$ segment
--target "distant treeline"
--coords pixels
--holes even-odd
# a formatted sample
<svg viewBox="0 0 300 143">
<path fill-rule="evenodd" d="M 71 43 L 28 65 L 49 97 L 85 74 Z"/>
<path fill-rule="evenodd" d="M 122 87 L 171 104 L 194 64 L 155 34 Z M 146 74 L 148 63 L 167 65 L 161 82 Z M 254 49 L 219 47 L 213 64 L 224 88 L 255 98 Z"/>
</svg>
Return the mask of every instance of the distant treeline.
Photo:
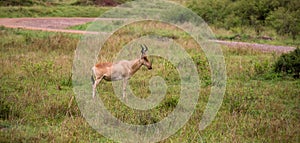
<svg viewBox="0 0 300 143">
<path fill-rule="evenodd" d="M 274 28 L 278 34 L 283 35 L 291 35 L 294 40 L 298 34 L 299 36 L 300 28 L 300 0 L 192 0 L 187 2 L 187 6 L 203 18 L 205 21 L 218 27 L 229 29 L 233 27 L 243 27 L 250 26 L 254 28 L 257 34 L 258 34 L 266 28 Z"/>
</svg>

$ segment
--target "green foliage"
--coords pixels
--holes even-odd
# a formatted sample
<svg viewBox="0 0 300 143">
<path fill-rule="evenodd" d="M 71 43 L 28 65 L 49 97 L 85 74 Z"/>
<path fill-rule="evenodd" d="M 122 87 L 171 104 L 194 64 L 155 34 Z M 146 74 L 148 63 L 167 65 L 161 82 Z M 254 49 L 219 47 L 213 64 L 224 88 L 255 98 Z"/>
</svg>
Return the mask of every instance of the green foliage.
<svg viewBox="0 0 300 143">
<path fill-rule="evenodd" d="M 276 29 L 277 33 L 281 34 L 281 35 L 285 34 L 289 34 L 292 35 L 293 39 L 296 39 L 296 36 L 299 35 L 300 31 L 300 10 L 300 3 L 299 5 L 299 9 L 295 11 L 290 10 L 290 8 L 280 7 L 274 11 L 271 12 L 267 20 L 267 21 L 272 27 Z"/>
<path fill-rule="evenodd" d="M 261 62 L 255 62 L 254 65 L 254 77 L 253 75 L 252 79 L 269 80 L 282 80 L 283 78 L 282 74 L 274 72 L 273 70 L 273 66 L 271 62 L 269 61 L 263 61 Z"/>
<path fill-rule="evenodd" d="M 187 3 L 187 6 L 199 15 L 205 20 L 209 23 L 228 29 L 239 27 L 250 26 L 254 28 L 257 35 L 261 35 L 261 34 L 266 28 L 271 27 L 275 29 L 278 33 L 282 35 L 287 34 L 292 35 L 295 40 L 299 34 L 300 30 L 300 23 L 299 19 L 300 11 L 300 1 L 296 0 L 287 1 L 283 0 L 231 0 L 197 0 L 193 0 Z"/>
<path fill-rule="evenodd" d="M 37 1 L 35 0 L 0 0 L 0 6 L 31 6 L 37 3 Z"/>
<path fill-rule="evenodd" d="M 274 71 L 280 73 L 282 72 L 288 74 L 292 74 L 294 77 L 299 78 L 300 78 L 300 48 L 298 48 L 292 52 L 285 54 L 281 55 L 281 56 L 276 62 L 274 66 L 275 67 Z"/>
<path fill-rule="evenodd" d="M 77 0 L 0 0 L 0 6 L 29 6 L 40 5 L 44 6 L 48 5 L 46 6 L 60 5 L 64 5 L 73 3 Z"/>
<path fill-rule="evenodd" d="M 189 8 L 195 12 L 200 16 L 207 22 L 211 24 L 218 24 L 222 22 L 227 14 L 228 13 L 227 8 L 230 3 L 230 1 L 228 0 L 194 0 L 188 3 L 188 8 Z"/>
<path fill-rule="evenodd" d="M 262 30 L 263 30 L 263 26 L 265 26 L 265 22 L 267 15 L 268 17 L 269 12 L 273 10 L 276 4 L 276 1 L 270 0 L 239 0 L 232 8 L 232 13 L 237 16 L 240 17 L 242 26 L 243 25 L 250 25 L 254 27 L 258 35 L 259 35 Z"/>
</svg>

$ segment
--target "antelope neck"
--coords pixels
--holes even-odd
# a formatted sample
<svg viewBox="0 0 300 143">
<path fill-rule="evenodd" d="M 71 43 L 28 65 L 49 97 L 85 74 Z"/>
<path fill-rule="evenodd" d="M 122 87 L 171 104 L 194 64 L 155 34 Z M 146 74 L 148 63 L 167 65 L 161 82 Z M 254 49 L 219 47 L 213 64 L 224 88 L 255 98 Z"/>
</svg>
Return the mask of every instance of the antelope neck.
<svg viewBox="0 0 300 143">
<path fill-rule="evenodd" d="M 142 61 L 141 63 L 140 59 L 137 59 L 132 61 L 133 63 L 133 65 L 131 67 L 131 75 L 133 75 L 138 69 L 139 71 L 139 69 L 142 65 Z"/>
</svg>

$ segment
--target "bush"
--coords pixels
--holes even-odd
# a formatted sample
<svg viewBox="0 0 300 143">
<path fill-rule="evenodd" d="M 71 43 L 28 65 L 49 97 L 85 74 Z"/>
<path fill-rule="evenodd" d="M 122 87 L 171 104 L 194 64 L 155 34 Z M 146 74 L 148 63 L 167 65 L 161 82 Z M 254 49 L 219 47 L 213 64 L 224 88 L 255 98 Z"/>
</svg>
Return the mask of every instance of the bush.
<svg viewBox="0 0 300 143">
<path fill-rule="evenodd" d="M 296 37 L 300 32 L 300 10 L 291 11 L 290 8 L 279 7 L 276 11 L 271 12 L 270 16 L 267 19 L 267 21 L 277 32 L 278 33 L 282 35 L 286 34 L 291 35 L 294 40 L 296 39 Z"/>
<path fill-rule="evenodd" d="M 227 8 L 231 2 L 228 0 L 200 0 L 202 1 L 197 0 L 193 0 L 189 2 L 188 1 L 187 7 L 192 10 L 204 19 L 207 23 L 212 24 L 216 24 L 223 23 L 224 20 L 228 13 L 229 12 Z"/>
<path fill-rule="evenodd" d="M 300 48 L 298 48 L 292 52 L 285 54 L 282 55 L 275 64 L 275 72 L 280 73 L 284 73 L 292 75 L 296 78 L 299 78 L 300 76 Z"/>
<path fill-rule="evenodd" d="M 187 6 L 196 13 L 204 19 L 207 23 L 212 24 L 218 27 L 223 28 L 230 29 L 234 27 L 240 27 L 249 26 L 255 29 L 257 36 L 260 36 L 266 29 L 270 27 L 276 30 L 278 34 L 283 35 L 291 35 L 294 40 L 296 39 L 299 34 L 300 30 L 300 23 L 299 25 L 300 17 L 300 0 L 192 0 L 187 2 Z"/>
</svg>

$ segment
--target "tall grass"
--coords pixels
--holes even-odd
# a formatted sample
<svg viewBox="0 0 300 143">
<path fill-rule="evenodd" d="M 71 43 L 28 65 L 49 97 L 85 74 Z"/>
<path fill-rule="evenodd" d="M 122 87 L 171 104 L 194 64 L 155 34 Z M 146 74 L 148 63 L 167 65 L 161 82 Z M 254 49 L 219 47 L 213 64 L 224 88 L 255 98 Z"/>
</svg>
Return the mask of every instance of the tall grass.
<svg viewBox="0 0 300 143">
<path fill-rule="evenodd" d="M 162 142 L 198 142 L 202 140 L 207 142 L 299 142 L 299 97 L 300 81 L 288 78 L 268 78 L 274 61 L 280 56 L 274 53 L 263 53 L 253 50 L 226 47 L 222 47 L 226 61 L 228 80 L 227 88 L 221 108 L 212 124 L 202 131 L 198 131 L 198 124 L 201 120 L 203 111 L 208 100 L 211 86 L 209 80 L 210 75 L 209 66 L 203 52 L 189 36 L 181 36 L 179 29 L 162 23 L 141 22 L 121 29 L 111 36 L 101 51 L 107 56 L 98 57 L 102 61 L 112 61 L 115 47 L 120 47 L 135 38 L 149 34 L 155 34 L 174 39 L 186 49 L 196 64 L 199 76 L 203 83 L 197 107 L 187 124 L 175 134 Z M 0 116 L 0 138 L 1 142 L 105 142 L 113 142 L 99 134 L 90 127 L 82 116 L 77 106 L 72 89 L 71 76 L 72 60 L 76 45 L 80 38 L 76 36 L 56 33 L 32 32 L 22 30 L 1 28 L 0 33 L 1 40 L 0 49 L 1 64 L 0 79 Z M 168 86 L 166 97 L 157 107 L 148 111 L 140 111 L 132 109 L 122 104 L 114 95 L 111 83 L 102 81 L 98 90 L 105 105 L 112 113 L 116 117 L 125 122 L 142 125 L 158 122 L 164 118 L 175 108 L 179 96 L 180 78 L 175 68 L 169 62 L 157 57 L 148 57 L 154 61 L 153 70 L 147 76 L 143 76 L 147 69 L 142 69 L 131 79 L 129 83 L 133 91 L 142 95 L 148 95 L 148 80 L 155 75 L 159 75 L 164 78 Z"/>
<path fill-rule="evenodd" d="M 61 5 L 63 6 L 32 6 L 28 7 L 22 6 L 18 6 L 0 7 L 0 18 L 8 18 L 27 17 L 98 17 L 106 11 L 110 9 L 111 8 L 106 7 L 86 6 L 72 6 L 64 5 L 66 6 Z"/>
</svg>

